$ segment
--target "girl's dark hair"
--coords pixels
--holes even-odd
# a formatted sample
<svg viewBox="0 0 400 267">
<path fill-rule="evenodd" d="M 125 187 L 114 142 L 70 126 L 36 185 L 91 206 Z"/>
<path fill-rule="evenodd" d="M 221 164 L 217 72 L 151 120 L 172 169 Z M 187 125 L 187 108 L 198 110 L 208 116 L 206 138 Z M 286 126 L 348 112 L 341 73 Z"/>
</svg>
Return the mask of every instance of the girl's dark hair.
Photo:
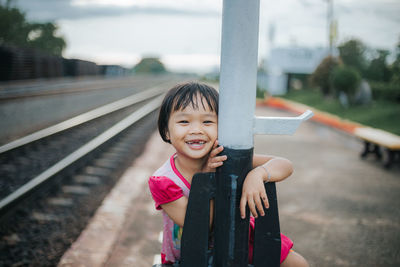
<svg viewBox="0 0 400 267">
<path fill-rule="evenodd" d="M 210 110 L 216 112 L 218 115 L 218 92 L 212 87 L 202 83 L 194 82 L 189 82 L 187 83 L 179 84 L 170 89 L 167 93 L 161 105 L 158 120 L 158 129 L 160 134 L 162 138 L 165 142 L 170 143 L 170 141 L 167 137 L 168 129 L 168 123 L 171 113 L 175 111 L 184 109 L 190 104 L 195 109 L 197 109 L 199 105 L 197 96 L 200 96 L 201 105 L 206 108 L 204 100 L 206 100 L 207 105 Z"/>
</svg>

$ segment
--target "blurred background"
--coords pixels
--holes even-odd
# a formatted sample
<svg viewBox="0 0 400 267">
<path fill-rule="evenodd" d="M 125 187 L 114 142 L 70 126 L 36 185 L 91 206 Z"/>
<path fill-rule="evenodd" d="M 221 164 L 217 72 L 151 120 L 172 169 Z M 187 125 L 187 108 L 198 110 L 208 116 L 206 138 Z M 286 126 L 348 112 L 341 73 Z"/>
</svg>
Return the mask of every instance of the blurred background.
<svg viewBox="0 0 400 267">
<path fill-rule="evenodd" d="M 11 196 L 43 174 L 130 115 L 152 103 L 156 96 L 177 83 L 188 80 L 201 80 L 218 86 L 219 75 L 222 11 L 223 0 L 0 0 L 0 266 L 55 266 L 65 252 L 78 237 L 123 172 L 144 150 L 144 145 L 155 130 L 156 108 L 90 152 L 47 177 L 45 188 L 40 183 L 30 191 L 14 198 L 13 203 L 4 205 Z M 298 102 L 313 108 L 323 124 L 309 122 L 293 137 L 275 136 L 256 140 L 262 151 L 287 157 L 296 164 L 293 185 L 279 185 L 282 230 L 288 231 L 313 266 L 400 266 L 399 166 L 391 164 L 400 161 L 400 0 L 261 0 L 259 34 L 257 88 L 257 100 L 265 105 L 257 110 L 264 116 L 294 116 L 286 110 L 298 112 Z M 156 253 L 159 257 L 158 236 L 162 220 L 155 220 L 154 207 L 149 195 L 134 195 L 147 190 L 146 175 L 129 193 L 133 203 L 130 214 L 142 214 L 136 226 L 128 225 L 128 243 L 144 245 L 144 250 L 122 248 L 136 266 L 150 266 Z M 378 141 L 372 145 L 376 157 L 359 159 L 364 137 L 355 134 L 355 128 L 369 129 L 374 126 L 372 134 Z M 283 107 L 286 112 L 264 106 Z M 106 235 L 102 241 L 114 240 Z M 132 215 L 132 223 L 138 219 Z M 150 227 L 144 232 L 142 226 Z"/>
<path fill-rule="evenodd" d="M 218 81 L 222 8 L 222 1 L 202 0 L 65 0 L 61 1 L 39 0 L 1 0 L 0 32 L 1 60 L 0 80 L 10 80 L 56 76 L 97 75 L 119 75 L 137 72 L 183 72 L 203 76 L 207 79 Z M 383 101 L 387 100 L 399 102 L 399 92 L 400 18 L 400 3 L 395 0 L 369 0 L 365 1 L 347 0 L 284 0 L 279 2 L 261 1 L 259 47 L 258 97 L 263 97 L 265 93 L 272 95 L 285 95 L 294 100 L 303 102 L 357 121 L 361 119 L 348 110 L 362 104 L 371 104 L 373 100 Z M 23 63 L 23 57 L 33 57 L 34 50 L 36 57 L 45 57 L 54 65 L 51 71 L 41 70 L 28 70 L 28 63 Z M 377 127 L 387 127 L 379 118 L 372 122 L 360 121 Z M 79 63 L 73 60 L 55 63 L 54 56 L 69 59 L 80 59 Z M 297 90 L 318 88 L 320 95 L 309 90 L 298 95 Z M 19 54 L 19 60 L 11 59 L 13 54 Z M 399 128 L 387 128 L 399 134 Z M 378 107 L 388 108 L 385 103 Z M 385 111 L 386 116 L 394 111 Z"/>
</svg>

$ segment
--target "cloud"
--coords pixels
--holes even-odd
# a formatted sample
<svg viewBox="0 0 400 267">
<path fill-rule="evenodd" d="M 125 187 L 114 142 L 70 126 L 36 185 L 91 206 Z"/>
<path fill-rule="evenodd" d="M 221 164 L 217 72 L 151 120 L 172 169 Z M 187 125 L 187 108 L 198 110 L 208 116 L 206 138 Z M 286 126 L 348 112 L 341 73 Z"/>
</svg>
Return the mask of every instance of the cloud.
<svg viewBox="0 0 400 267">
<path fill-rule="evenodd" d="M 119 5 L 96 4 L 94 0 L 92 5 L 90 1 L 85 4 L 77 4 L 77 2 L 72 0 L 60 0 L 56 1 L 52 0 L 17 0 L 14 4 L 27 14 L 28 19 L 36 21 L 55 21 L 64 19 L 84 19 L 94 17 L 104 17 L 119 16 L 129 14 L 152 14 L 175 15 L 206 16 L 220 16 L 221 12 L 213 6 L 198 8 L 200 4 L 187 6 L 179 5 L 131 5 L 127 6 Z"/>
</svg>

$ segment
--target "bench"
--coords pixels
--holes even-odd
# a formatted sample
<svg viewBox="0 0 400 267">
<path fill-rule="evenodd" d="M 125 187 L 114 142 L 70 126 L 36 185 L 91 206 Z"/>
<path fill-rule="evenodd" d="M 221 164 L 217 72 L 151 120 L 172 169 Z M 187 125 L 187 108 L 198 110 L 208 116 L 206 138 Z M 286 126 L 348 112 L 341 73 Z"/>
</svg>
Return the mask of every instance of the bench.
<svg viewBox="0 0 400 267">
<path fill-rule="evenodd" d="M 383 161 L 385 168 L 390 168 L 395 161 L 399 158 L 400 150 L 400 136 L 387 132 L 383 130 L 369 127 L 360 127 L 356 128 L 354 132 L 355 136 L 363 140 L 365 145 L 363 151 L 360 156 L 362 158 L 366 158 L 368 154 L 373 153 L 378 159 Z M 384 150 L 382 154 L 382 149 Z"/>
</svg>

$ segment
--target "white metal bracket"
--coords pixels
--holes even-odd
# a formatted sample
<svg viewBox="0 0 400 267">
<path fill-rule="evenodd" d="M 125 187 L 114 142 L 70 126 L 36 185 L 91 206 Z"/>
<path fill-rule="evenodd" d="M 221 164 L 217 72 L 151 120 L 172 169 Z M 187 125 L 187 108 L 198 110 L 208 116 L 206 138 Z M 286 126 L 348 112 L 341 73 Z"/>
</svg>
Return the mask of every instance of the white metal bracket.
<svg viewBox="0 0 400 267">
<path fill-rule="evenodd" d="M 283 134 L 290 135 L 294 134 L 297 129 L 302 122 L 307 120 L 311 118 L 314 114 L 311 110 L 307 110 L 302 114 L 296 117 L 254 117 L 254 123 L 253 134 L 283 135 Z"/>
</svg>

